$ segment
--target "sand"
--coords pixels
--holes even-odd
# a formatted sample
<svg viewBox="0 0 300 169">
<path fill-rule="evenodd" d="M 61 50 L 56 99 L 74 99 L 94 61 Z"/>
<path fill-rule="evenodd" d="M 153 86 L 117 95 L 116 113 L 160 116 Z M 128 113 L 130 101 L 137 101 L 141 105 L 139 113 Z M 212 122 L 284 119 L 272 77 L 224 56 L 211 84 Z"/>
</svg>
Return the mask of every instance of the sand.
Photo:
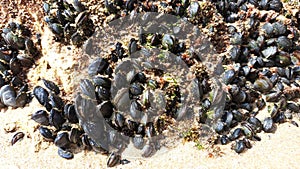
<svg viewBox="0 0 300 169">
<path fill-rule="evenodd" d="M 184 168 L 188 169 L 193 168 L 197 169 L 212 168 L 298 168 L 300 163 L 300 129 L 289 123 L 284 123 L 279 126 L 275 134 L 268 134 L 262 133 L 258 134 L 263 138 L 261 142 L 255 142 L 252 148 L 241 154 L 237 154 L 230 149 L 230 145 L 225 146 L 221 146 L 221 150 L 224 154 L 221 157 L 209 156 L 209 150 L 198 150 L 192 142 L 182 144 L 166 152 L 147 159 L 140 159 L 126 158 L 132 162 L 125 165 L 120 165 L 115 168 L 131 169 L 136 168 Z M 14 110 L 10 109 L 6 111 L 1 111 L 0 116 L 0 168 L 10 169 L 11 168 L 29 168 L 33 169 L 40 168 L 46 169 L 49 168 L 71 168 L 75 169 L 84 168 L 106 168 L 106 164 L 107 156 L 95 153 L 91 151 L 83 151 L 76 154 L 72 160 L 67 160 L 62 158 L 57 155 L 57 147 L 51 143 L 43 141 L 39 134 L 38 130 L 36 130 L 37 124 L 30 119 L 30 115 L 35 111 L 42 107 L 34 100 L 29 106 L 22 109 L 19 108 Z M 15 123 L 16 131 L 23 131 L 25 135 L 24 139 L 11 146 L 10 141 L 15 132 L 10 133 L 6 133 L 4 128 L 12 127 Z"/>
</svg>

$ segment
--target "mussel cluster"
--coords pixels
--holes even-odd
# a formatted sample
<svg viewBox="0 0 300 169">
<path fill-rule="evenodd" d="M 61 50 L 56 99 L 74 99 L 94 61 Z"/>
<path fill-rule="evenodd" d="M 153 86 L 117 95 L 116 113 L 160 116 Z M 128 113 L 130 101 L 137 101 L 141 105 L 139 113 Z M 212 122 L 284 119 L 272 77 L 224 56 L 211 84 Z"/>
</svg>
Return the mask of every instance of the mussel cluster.
<svg viewBox="0 0 300 169">
<path fill-rule="evenodd" d="M 263 1 L 222 1 L 216 2 L 218 12 L 222 14 L 226 22 L 239 24 L 244 22 L 245 26 L 244 28 L 228 24 L 228 31 L 230 38 L 230 44 L 226 53 L 223 59 L 223 66 L 226 70 L 223 75 L 223 79 L 228 91 L 224 114 L 218 121 L 215 126 L 215 130 L 219 135 L 216 140 L 216 143 L 227 144 L 231 141 L 235 141 L 233 148 L 238 154 L 251 147 L 251 140 L 260 140 L 257 134 L 263 131 L 267 133 L 273 133 L 276 129 L 276 124 L 289 121 L 298 126 L 298 124 L 291 120 L 299 111 L 299 104 L 296 100 L 300 98 L 299 87 L 299 67 L 299 31 L 298 24 L 295 19 L 287 18 L 281 19 L 277 18 L 278 15 L 269 16 L 265 13 L 261 15 L 259 11 L 254 9 L 272 10 L 279 12 L 283 10 L 283 6 L 281 1 L 277 0 Z M 246 11 L 251 7 L 255 11 L 246 15 L 237 15 L 242 11 Z M 291 23 L 286 22 L 288 19 Z M 248 2 L 254 6 L 249 5 Z"/>
<path fill-rule="evenodd" d="M 299 106 L 295 101 L 299 96 L 298 83 L 299 69 L 298 62 L 299 54 L 295 43 L 298 39 L 298 29 L 291 24 L 288 25 L 282 21 L 278 21 L 275 17 L 271 18 L 266 14 L 262 16 L 258 13 L 247 13 L 247 9 L 251 8 L 263 10 L 273 10 L 279 13 L 283 8 L 282 2 L 276 0 L 268 1 L 218 1 L 206 2 L 210 5 L 205 5 L 201 2 L 177 1 L 166 2 L 130 1 L 111 1 L 105 0 L 105 6 L 108 13 L 105 15 L 114 15 L 114 20 L 133 12 L 141 13 L 146 12 L 162 12 L 188 18 L 189 21 L 205 29 L 210 26 L 212 17 L 208 14 L 215 12 L 223 17 L 226 27 L 224 33 L 229 35 L 230 39 L 228 50 L 224 55 L 222 64 L 225 71 L 223 75 L 223 81 L 226 86 L 228 94 L 226 98 L 225 108 L 220 119 L 219 118 L 214 126 L 217 137 L 214 142 L 224 144 L 234 141 L 233 148 L 238 154 L 251 147 L 251 141 L 261 139 L 257 134 L 261 132 L 275 132 L 277 123 L 288 121 L 292 118 L 292 114 L 299 112 Z M 188 52 L 185 43 L 168 34 L 145 34 L 141 33 L 138 40 L 131 39 L 126 50 L 121 42 L 117 42 L 109 55 L 98 58 L 89 65 L 88 72 L 90 79 L 83 80 L 80 85 L 83 96 L 76 98 L 77 113 L 83 128 L 94 146 L 103 150 L 109 150 L 110 145 L 115 148 L 111 155 L 115 160 L 109 160 L 108 167 L 121 162 L 120 155 L 123 149 L 129 144 L 130 140 L 137 149 L 143 149 L 143 157 L 152 156 L 158 147 L 152 141 L 153 136 L 160 134 L 166 127 L 167 118 L 176 118 L 181 115 L 176 113 L 180 103 L 180 92 L 177 85 L 168 88 L 173 78 L 165 78 L 165 73 L 160 70 L 152 69 L 126 74 L 117 71 L 124 65 L 130 67 L 124 60 L 129 56 L 147 45 L 157 47 L 175 54 L 181 58 L 190 68 L 202 61 L 195 53 Z M 212 99 L 206 96 L 211 90 L 209 77 L 205 70 L 200 69 L 193 72 L 196 76 L 198 86 L 201 92 L 200 100 L 202 107 L 199 113 L 199 124 L 205 123 L 209 116 Z M 145 119 L 146 112 L 152 105 L 148 99 L 155 88 L 163 93 L 155 93 L 156 97 L 161 95 L 174 97 L 165 98 L 161 97 L 161 101 L 165 101 L 166 110 L 150 122 Z M 107 124 L 108 132 L 103 130 L 103 134 L 97 135 L 95 130 L 89 128 L 87 122 L 102 125 Z M 248 24 L 241 30 L 229 23 L 238 23 L 242 22 Z M 269 113 L 262 119 L 256 116 L 268 108 Z M 98 117 L 86 113 L 88 109 L 98 112 Z M 108 143 L 104 143 L 98 140 L 99 137 L 109 139 Z M 122 113 L 122 109 L 129 110 L 129 115 Z M 214 10 L 208 10 L 211 5 L 215 5 Z M 124 90 L 114 92 L 114 88 L 118 89 L 123 88 Z M 113 86 L 129 83 L 129 86 Z M 125 139 L 125 135 L 131 139 Z M 118 137 L 122 137 L 121 141 Z"/>
<path fill-rule="evenodd" d="M 207 74 L 204 70 L 203 66 L 199 64 L 200 59 L 195 55 L 190 56 L 185 44 L 174 36 L 166 33 L 162 34 L 140 33 L 138 40 L 132 38 L 126 48 L 121 42 L 116 42 L 114 47 L 109 54 L 96 58 L 88 67 L 87 71 L 89 78 L 81 81 L 80 86 L 81 94 L 75 100 L 75 106 L 66 104 L 58 97 L 59 91 L 58 87 L 50 81 L 44 80 L 44 83 L 48 91 L 42 87 L 38 86 L 32 92 L 42 106 L 47 110 L 38 110 L 31 118 L 41 125 L 40 130 L 41 134 L 48 140 L 53 141 L 59 148 L 58 154 L 65 158 L 72 158 L 77 148 L 84 148 L 92 149 L 97 152 L 104 154 L 110 153 L 110 157 L 107 163 L 109 167 L 119 164 L 125 164 L 129 162 L 125 159 L 121 159 L 121 154 L 128 145 L 132 143 L 134 147 L 140 151 L 142 157 L 150 157 L 160 148 L 159 141 L 159 137 L 168 125 L 172 125 L 172 119 L 180 119 L 189 111 L 190 105 L 185 106 L 180 106 L 182 97 L 177 79 L 167 72 L 158 68 L 150 63 L 144 61 L 145 68 L 139 70 L 135 70 L 134 63 L 127 59 L 142 50 L 149 50 L 151 46 L 174 54 L 174 56 L 169 56 L 161 54 L 155 53 L 153 59 L 157 59 L 157 63 L 162 59 L 169 60 L 175 57 L 183 62 L 188 68 L 194 66 L 196 76 L 197 80 L 195 85 L 201 89 L 199 100 L 210 91 Z M 76 137 L 81 141 L 71 141 L 72 133 L 74 129 L 78 130 Z M 73 119 L 79 118 L 80 126 L 77 120 L 71 121 L 69 114 L 71 109 Z M 78 125 L 75 129 L 69 125 L 73 123 Z M 54 127 L 55 131 L 50 129 Z M 76 112 L 77 116 L 73 113 Z"/>
<path fill-rule="evenodd" d="M 58 86 L 53 82 L 42 78 L 43 83 L 45 87 L 37 86 L 33 90 L 33 95 L 44 108 L 44 109 L 39 110 L 32 114 L 31 119 L 40 125 L 39 132 L 45 141 L 53 142 L 58 148 L 58 155 L 63 158 L 67 159 L 71 159 L 74 157 L 74 153 L 84 150 L 92 150 L 99 153 L 108 155 L 109 152 L 100 146 L 92 139 L 86 134 L 79 124 L 74 104 L 68 102 L 60 97 L 60 90 Z M 111 152 L 107 164 L 109 166 L 114 166 L 118 164 L 126 164 L 130 162 L 125 159 L 121 159 L 120 155 Z M 17 139 L 15 136 L 12 141 L 12 142 Z"/>
<path fill-rule="evenodd" d="M 120 155 L 128 145 L 131 142 L 135 148 L 141 150 L 142 157 L 148 157 L 153 155 L 159 147 L 156 136 L 162 133 L 165 128 L 166 118 L 177 116 L 176 114 L 180 96 L 179 90 L 174 79 L 161 70 L 153 68 L 138 71 L 134 69 L 133 63 L 125 59 L 130 55 L 141 49 L 137 42 L 134 38 L 130 40 L 127 50 L 124 48 L 121 42 L 117 42 L 114 49 L 106 56 L 97 58 L 88 66 L 88 73 L 91 80 L 87 79 L 82 80 L 80 84 L 80 88 L 83 93 L 76 98 L 75 104 L 80 121 L 82 126 L 88 134 L 103 148 L 116 154 Z M 162 45 L 162 36 L 154 35 L 156 45 Z M 162 112 L 158 111 L 167 108 Z M 108 162 L 108 166 L 112 166 Z"/>
<path fill-rule="evenodd" d="M 260 10 L 272 10 L 276 12 L 280 12 L 283 8 L 283 3 L 279 0 L 238 0 L 240 1 L 234 0 L 223 0 L 219 1 L 215 0 L 211 0 L 215 3 L 219 13 L 223 16 L 225 21 L 231 23 L 232 23 L 241 19 L 244 17 L 240 11 L 244 11 L 246 12 L 252 8 L 251 5 Z"/>
<path fill-rule="evenodd" d="M 58 0 L 56 1 L 44 2 L 43 7 L 45 16 L 44 20 L 48 25 L 48 26 L 55 36 L 55 40 L 67 44 L 71 44 L 79 46 L 86 40 L 91 36 L 92 36 L 95 30 L 95 27 L 92 20 L 89 17 L 89 13 L 81 2 L 77 0 L 73 0 L 71 4 L 66 1 L 62 0 Z"/>
<path fill-rule="evenodd" d="M 155 12 L 173 15 L 189 20 L 190 22 L 198 25 L 204 27 L 213 20 L 215 21 L 217 20 L 213 19 L 215 12 L 215 8 L 211 2 L 207 1 L 200 1 L 180 0 L 160 1 L 156 1 L 142 0 L 144 1 L 136 0 L 105 0 L 105 3 L 99 5 L 103 8 L 94 8 L 92 3 L 86 2 L 87 4 L 91 4 L 90 10 L 93 15 L 98 16 L 95 20 L 95 24 L 101 27 L 103 23 L 108 22 L 130 15 L 137 13 Z M 105 8 L 105 10 L 102 9 Z"/>
<path fill-rule="evenodd" d="M 0 88 L 0 95 L 1 99 L 0 106 L 2 108 L 9 106 L 16 108 L 17 107 L 24 107 L 31 99 L 29 92 L 28 85 L 26 81 L 26 76 L 25 72 L 33 65 L 36 58 L 38 57 L 39 53 L 34 43 L 31 39 L 32 35 L 29 29 L 23 25 L 14 22 L 10 22 L 2 31 L 0 39 Z"/>
<path fill-rule="evenodd" d="M 45 107 L 45 109 L 39 110 L 32 114 L 31 119 L 40 124 L 39 131 L 45 140 L 52 142 L 58 147 L 58 154 L 62 157 L 68 159 L 73 158 L 73 152 L 81 148 L 90 148 L 89 140 L 82 130 L 78 125 L 78 119 L 76 114 L 74 105 L 66 102 L 60 96 L 60 90 L 58 86 L 54 82 L 44 79 L 43 81 L 45 88 L 40 86 L 36 86 L 33 90 L 33 94 L 40 104 Z"/>
</svg>

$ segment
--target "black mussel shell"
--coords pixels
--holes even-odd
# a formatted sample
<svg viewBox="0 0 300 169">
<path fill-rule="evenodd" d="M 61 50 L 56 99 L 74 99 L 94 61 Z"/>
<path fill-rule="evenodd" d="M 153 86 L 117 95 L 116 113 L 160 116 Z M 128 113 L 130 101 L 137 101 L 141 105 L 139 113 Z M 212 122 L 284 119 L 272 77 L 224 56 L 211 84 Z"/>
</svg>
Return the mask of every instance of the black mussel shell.
<svg viewBox="0 0 300 169">
<path fill-rule="evenodd" d="M 23 86 L 23 83 L 20 77 L 18 76 L 16 76 L 12 78 L 11 83 L 14 87 L 19 87 Z"/>
<path fill-rule="evenodd" d="M 269 78 L 265 77 L 262 77 L 258 79 L 254 82 L 253 86 L 255 90 L 262 92 L 266 92 L 270 91 L 273 87 L 273 85 Z"/>
<path fill-rule="evenodd" d="M 154 156 L 154 154 L 156 151 L 154 143 L 148 143 L 143 147 L 142 152 L 142 157 L 146 157 L 144 158 L 151 157 L 153 154 Z"/>
<path fill-rule="evenodd" d="M 11 145 L 13 145 L 24 137 L 26 135 L 22 132 L 18 132 L 15 134 L 14 135 L 11 140 Z"/>
<path fill-rule="evenodd" d="M 231 70 L 228 70 L 224 73 L 223 80 L 225 84 L 230 84 L 233 80 L 235 77 L 236 73 L 233 69 L 229 69 Z"/>
<path fill-rule="evenodd" d="M 121 160 L 121 156 L 118 154 L 114 152 L 112 152 L 109 157 L 107 163 L 107 167 L 113 167 L 119 164 L 120 164 Z"/>
<path fill-rule="evenodd" d="M 262 124 L 260 120 L 255 117 L 250 117 L 248 120 L 248 121 L 252 126 L 256 133 L 257 131 L 257 133 L 261 132 L 262 128 Z"/>
<path fill-rule="evenodd" d="M 288 109 L 296 113 L 300 111 L 299 105 L 296 103 L 291 102 L 287 103 L 287 109 Z"/>
<path fill-rule="evenodd" d="M 122 128 L 125 124 L 125 118 L 122 114 L 118 113 L 116 113 L 115 116 L 115 124 L 116 124 L 118 128 Z"/>
<path fill-rule="evenodd" d="M 54 141 L 54 140 L 56 136 L 56 135 L 53 134 L 53 131 L 45 127 L 41 126 L 39 129 L 40 134 L 44 137 L 45 140 L 50 141 Z"/>
<path fill-rule="evenodd" d="M 139 120 L 141 119 L 143 114 L 142 110 L 142 106 L 141 105 L 137 100 L 133 100 L 131 103 L 130 108 L 130 113 L 131 117 L 135 120 Z"/>
<path fill-rule="evenodd" d="M 95 88 L 91 81 L 87 79 L 85 79 L 81 81 L 80 84 L 80 88 L 82 93 L 90 98 L 90 99 L 95 100 L 96 98 L 95 92 Z"/>
<path fill-rule="evenodd" d="M 64 115 L 67 120 L 71 123 L 75 123 L 74 124 L 78 123 L 78 121 L 79 121 L 76 113 L 75 106 L 72 104 L 66 104 L 64 108 Z"/>
<path fill-rule="evenodd" d="M 12 58 L 14 59 L 11 59 L 9 64 L 10 68 L 10 69 L 14 75 L 15 75 L 19 74 L 22 70 L 21 65 L 18 59 L 16 58 Z"/>
<path fill-rule="evenodd" d="M 0 91 L 0 95 L 1 101 L 4 105 L 9 106 L 15 107 L 17 106 L 16 99 L 16 93 L 13 87 L 9 85 L 5 85 L 1 87 Z"/>
<path fill-rule="evenodd" d="M 241 153 L 245 151 L 246 150 L 246 146 L 243 140 L 239 140 L 235 142 L 234 149 L 236 153 Z"/>
<path fill-rule="evenodd" d="M 223 121 L 226 125 L 227 126 L 229 127 L 229 125 L 230 127 L 233 119 L 233 115 L 231 111 L 225 111 L 222 117 L 222 123 Z"/>
<path fill-rule="evenodd" d="M 135 83 L 133 82 L 145 83 L 147 79 L 146 78 L 145 74 L 141 72 L 140 72 L 136 74 L 131 80 L 130 84 Z"/>
<path fill-rule="evenodd" d="M 108 78 L 101 77 L 99 76 L 95 76 L 93 79 L 93 83 L 97 86 L 101 86 L 106 88 L 110 88 L 111 86 L 111 80 Z"/>
<path fill-rule="evenodd" d="M 64 117 L 61 112 L 58 111 L 54 109 L 51 109 L 50 113 L 49 120 L 50 125 L 56 127 L 54 128 L 59 129 L 61 128 L 63 123 L 66 121 Z"/>
<path fill-rule="evenodd" d="M 69 135 L 67 132 L 63 132 L 63 133 L 58 134 L 55 139 L 54 142 L 54 143 L 57 147 L 64 148 L 65 148 L 70 144 Z"/>
<path fill-rule="evenodd" d="M 232 110 L 233 118 L 235 120 L 238 122 L 241 122 L 244 118 L 244 116 L 240 111 L 236 110 Z"/>
<path fill-rule="evenodd" d="M 243 130 L 241 128 L 237 128 L 237 130 L 236 128 L 230 136 L 229 139 L 232 141 L 237 139 L 243 135 Z"/>
<path fill-rule="evenodd" d="M 49 101 L 52 107 L 52 108 L 56 108 L 57 110 L 61 110 L 62 112 L 64 105 L 63 100 L 58 96 L 54 94 L 51 94 L 49 97 Z"/>
<path fill-rule="evenodd" d="M 104 59 L 102 58 L 98 58 L 95 60 L 89 65 L 88 70 L 88 74 L 91 76 L 95 76 L 95 75 L 103 73 L 107 68 L 109 65 L 109 63 Z"/>
<path fill-rule="evenodd" d="M 59 87 L 53 82 L 45 79 L 42 79 L 44 84 L 46 88 L 53 92 L 57 95 L 60 93 Z"/>
<path fill-rule="evenodd" d="M 49 94 L 47 90 L 39 86 L 36 86 L 33 91 L 33 94 L 40 104 L 44 106 L 48 103 L 49 99 L 48 98 Z"/>
<path fill-rule="evenodd" d="M 263 125 L 263 131 L 267 133 L 273 133 L 275 132 L 277 127 L 276 126 L 273 121 L 272 118 L 268 117 L 265 119 L 264 118 Z"/>
<path fill-rule="evenodd" d="M 83 132 L 80 130 L 76 128 L 72 128 L 69 135 L 69 141 L 73 143 L 75 143 L 75 144 L 80 142 L 80 136 L 81 136 Z"/>
<path fill-rule="evenodd" d="M 140 93 L 141 95 L 144 89 L 143 86 L 138 83 L 134 83 L 130 86 L 129 90 L 131 95 L 136 96 L 140 95 Z"/>
<path fill-rule="evenodd" d="M 49 124 L 49 116 L 47 112 L 43 110 L 38 110 L 38 111 L 32 114 L 31 119 L 38 123 L 42 125 L 48 126 Z"/>
<path fill-rule="evenodd" d="M 263 50 L 262 49 L 262 53 L 265 58 L 269 58 L 275 56 L 275 55 L 278 51 L 278 48 L 275 46 L 271 46 L 267 48 Z"/>
<path fill-rule="evenodd" d="M 97 90 L 97 95 L 100 100 L 103 101 L 109 100 L 111 95 L 110 90 L 110 88 L 107 88 L 99 86 L 96 90 Z"/>
<path fill-rule="evenodd" d="M 222 134 L 225 130 L 227 130 L 226 124 L 224 122 L 218 121 L 215 126 L 214 128 L 215 130 L 218 134 Z"/>
<path fill-rule="evenodd" d="M 222 135 L 220 139 L 221 144 L 224 145 L 228 144 L 230 142 L 229 138 L 225 135 Z"/>
<path fill-rule="evenodd" d="M 63 158 L 68 159 L 72 159 L 74 156 L 72 152 L 65 150 L 61 148 L 58 148 L 58 155 Z"/>
<path fill-rule="evenodd" d="M 114 107 L 112 103 L 109 101 L 105 101 L 107 102 L 103 102 L 100 106 L 100 111 L 104 118 L 110 118 L 112 116 Z"/>
<path fill-rule="evenodd" d="M 134 38 L 130 40 L 128 49 L 129 51 L 129 55 L 133 54 L 134 53 L 138 50 L 137 40 L 135 40 Z"/>
</svg>

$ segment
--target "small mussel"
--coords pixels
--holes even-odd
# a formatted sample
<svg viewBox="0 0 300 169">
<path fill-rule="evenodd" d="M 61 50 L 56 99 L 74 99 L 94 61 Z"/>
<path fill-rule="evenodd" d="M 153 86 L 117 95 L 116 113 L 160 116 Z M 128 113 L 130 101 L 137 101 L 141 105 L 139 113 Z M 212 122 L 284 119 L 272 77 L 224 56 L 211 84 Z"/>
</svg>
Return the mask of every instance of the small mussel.
<svg viewBox="0 0 300 169">
<path fill-rule="evenodd" d="M 72 104 L 66 104 L 64 107 L 64 116 L 70 123 L 74 123 L 75 124 L 79 122 L 77 121 L 79 121 L 76 113 L 75 106 Z"/>
<path fill-rule="evenodd" d="M 218 121 L 215 126 L 214 128 L 215 130 L 218 134 L 222 134 L 226 129 L 227 131 L 227 127 L 225 123 L 220 121 Z"/>
<path fill-rule="evenodd" d="M 225 84 L 230 84 L 232 82 L 236 75 L 236 72 L 232 69 L 228 70 L 224 73 L 223 79 Z"/>
<path fill-rule="evenodd" d="M 143 114 L 142 110 L 142 106 L 141 105 L 137 100 L 133 100 L 131 103 L 130 108 L 130 113 L 131 117 L 135 120 L 139 120 L 141 119 Z"/>
<path fill-rule="evenodd" d="M 107 161 L 107 167 L 113 167 L 121 163 L 121 156 L 118 154 L 114 152 L 112 152 L 109 157 Z"/>
<path fill-rule="evenodd" d="M 222 135 L 220 139 L 220 143 L 223 145 L 225 145 L 229 143 L 230 141 L 228 137 L 226 135 Z"/>
<path fill-rule="evenodd" d="M 129 43 L 129 48 L 128 46 L 129 51 L 129 55 L 134 54 L 138 49 L 137 40 L 136 40 L 133 38 L 132 38 Z"/>
<path fill-rule="evenodd" d="M 262 92 L 266 92 L 270 91 L 273 87 L 273 85 L 269 78 L 265 77 L 262 77 L 258 79 L 254 82 L 253 86 L 255 90 Z"/>
<path fill-rule="evenodd" d="M 75 143 L 75 144 L 80 142 L 80 137 L 83 133 L 84 132 L 76 128 L 72 128 L 70 132 L 69 137 L 70 142 Z"/>
<path fill-rule="evenodd" d="M 135 74 L 131 80 L 130 84 L 131 84 L 135 82 L 144 83 L 146 82 L 146 77 L 144 73 L 140 72 L 136 74 L 136 76 Z"/>
<path fill-rule="evenodd" d="M 57 147 L 64 148 L 65 148 L 70 144 L 69 135 L 67 132 L 63 132 L 63 133 L 58 134 L 55 139 L 54 142 L 54 143 Z"/>
<path fill-rule="evenodd" d="M 104 73 L 104 72 L 107 68 L 109 65 L 109 63 L 107 62 L 108 61 L 102 58 L 98 58 L 96 59 L 89 65 L 88 70 L 88 74 L 91 76 L 95 76 L 95 75 Z"/>
<path fill-rule="evenodd" d="M 58 96 L 55 94 L 50 94 L 49 98 L 49 102 L 52 108 L 54 108 L 60 111 L 62 111 L 64 106 L 63 100 Z"/>
<path fill-rule="evenodd" d="M 156 152 L 156 149 L 154 143 L 152 143 L 148 141 L 144 147 L 143 146 L 142 153 L 142 157 L 147 157 L 145 158 L 150 157 Z"/>
<path fill-rule="evenodd" d="M 11 145 L 13 145 L 24 137 L 26 135 L 22 132 L 18 132 L 15 134 L 14 135 L 11 140 Z"/>
<path fill-rule="evenodd" d="M 237 153 L 241 153 L 245 151 L 246 150 L 246 146 L 244 141 L 243 140 L 239 140 L 237 141 L 236 141 L 233 147 L 234 151 Z"/>
<path fill-rule="evenodd" d="M 142 94 L 143 90 L 144 90 L 143 86 L 138 83 L 135 83 L 131 85 L 129 89 L 131 95 L 136 96 Z"/>
<path fill-rule="evenodd" d="M 135 148 L 140 149 L 142 149 L 143 148 L 145 143 L 144 138 L 140 135 L 136 135 L 132 138 L 132 142 Z"/>
<path fill-rule="evenodd" d="M 232 141 L 237 139 L 243 135 L 243 130 L 240 128 L 238 128 L 234 130 L 230 136 L 229 139 L 232 140 Z"/>
<path fill-rule="evenodd" d="M 13 87 L 9 85 L 4 85 L 6 86 L 2 86 L 0 90 L 0 95 L 1 101 L 4 105 L 9 106 L 16 107 L 16 93 Z"/>
<path fill-rule="evenodd" d="M 43 110 L 38 110 L 38 111 L 32 114 L 31 119 L 38 123 L 42 125 L 48 126 L 49 124 L 49 116 L 47 112 Z"/>
<path fill-rule="evenodd" d="M 254 130 L 255 133 L 257 133 L 261 132 L 262 128 L 262 124 L 260 120 L 255 117 L 250 117 L 248 120 L 249 124 L 251 125 Z"/>
<path fill-rule="evenodd" d="M 63 158 L 68 159 L 72 159 L 74 156 L 72 152 L 65 150 L 61 148 L 58 148 L 58 155 Z"/>
<path fill-rule="evenodd" d="M 273 121 L 272 118 L 268 117 L 263 121 L 263 131 L 267 133 L 274 133 L 276 130 L 276 126 Z"/>
<path fill-rule="evenodd" d="M 110 118 L 112 116 L 113 112 L 113 108 L 114 108 L 113 104 L 109 101 L 105 101 L 99 105 L 99 110 L 105 119 L 106 118 Z"/>
<path fill-rule="evenodd" d="M 60 93 L 59 87 L 53 82 L 45 79 L 42 79 L 44 84 L 49 90 L 53 92 L 57 95 Z"/>
<path fill-rule="evenodd" d="M 62 112 L 60 112 L 54 109 L 51 109 L 49 117 L 49 121 L 50 125 L 56 127 L 54 128 L 60 129 L 65 121 L 66 121 L 64 117 L 63 116 Z"/>
<path fill-rule="evenodd" d="M 49 94 L 47 90 L 40 86 L 36 86 L 33 91 L 33 94 L 40 104 L 44 106 L 48 103 L 49 100 L 48 96 L 49 98 Z"/>
<path fill-rule="evenodd" d="M 45 140 L 50 141 L 55 141 L 53 140 L 57 137 L 56 136 L 53 132 L 53 131 L 45 127 L 41 126 L 39 129 L 40 134 L 44 137 Z"/>
</svg>

